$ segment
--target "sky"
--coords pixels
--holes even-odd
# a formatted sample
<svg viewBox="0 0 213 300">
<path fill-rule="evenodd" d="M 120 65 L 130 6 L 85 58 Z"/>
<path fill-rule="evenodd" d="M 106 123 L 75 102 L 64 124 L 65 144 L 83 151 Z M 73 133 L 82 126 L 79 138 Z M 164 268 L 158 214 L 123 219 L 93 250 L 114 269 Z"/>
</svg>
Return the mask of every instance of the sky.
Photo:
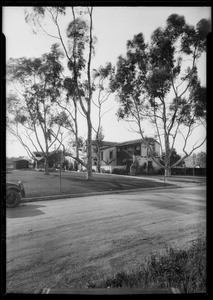
<svg viewBox="0 0 213 300">
<path fill-rule="evenodd" d="M 93 69 L 110 61 L 114 66 L 119 55 L 125 55 L 126 49 L 126 43 L 128 39 L 132 39 L 134 35 L 140 32 L 144 33 L 145 41 L 148 42 L 153 31 L 160 26 L 165 27 L 167 17 L 173 13 L 184 15 L 186 22 L 192 25 L 196 25 L 199 20 L 203 18 L 211 19 L 211 11 L 210 7 L 140 7 L 94 7 L 93 14 L 93 22 L 94 34 L 97 38 L 95 50 L 95 55 L 93 59 Z M 10 58 L 27 57 L 37 57 L 50 50 L 50 46 L 57 41 L 43 33 L 34 35 L 31 27 L 25 22 L 24 13 L 25 7 L 17 7 L 3 7 L 3 12 L 2 21 L 3 27 L 2 31 L 6 37 L 6 61 Z M 123 121 L 118 121 L 115 114 L 118 108 L 118 104 L 112 95 L 106 105 L 105 110 L 112 109 L 103 116 L 103 124 L 105 140 L 119 142 L 140 138 L 137 133 L 132 132 L 127 123 Z M 8 157 L 15 156 L 25 156 L 26 152 L 24 149 L 14 137 L 7 134 L 6 149 L 6 154 Z M 201 84 L 205 85 L 206 79 L 206 56 L 202 54 L 198 67 Z M 68 17 L 60 20 L 61 29 L 65 28 L 70 20 Z M 152 134 L 151 130 L 148 125 L 145 129 L 148 136 Z M 198 130 L 195 135 L 201 137 L 206 133 Z M 177 142 L 176 149 L 179 154 L 182 151 Z M 85 126 L 82 126 L 82 134 L 85 138 Z M 48 27 L 50 32 L 54 34 L 53 27 Z M 198 150 L 205 151 L 205 145 Z M 47 19 L 45 24 L 49 25 Z"/>
</svg>

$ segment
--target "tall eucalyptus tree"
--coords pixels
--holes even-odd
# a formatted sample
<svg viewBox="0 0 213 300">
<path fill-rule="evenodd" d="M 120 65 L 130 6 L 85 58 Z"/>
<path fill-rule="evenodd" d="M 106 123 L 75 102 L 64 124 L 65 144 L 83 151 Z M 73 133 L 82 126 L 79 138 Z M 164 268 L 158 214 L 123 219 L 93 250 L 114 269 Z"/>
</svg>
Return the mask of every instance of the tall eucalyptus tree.
<svg viewBox="0 0 213 300">
<path fill-rule="evenodd" d="M 45 174 L 49 174 L 49 166 L 48 162 L 49 154 L 49 150 L 59 136 L 60 129 L 60 125 L 57 126 L 53 121 L 55 117 L 56 111 L 54 108 L 57 100 L 60 96 L 60 91 L 62 87 L 62 80 L 61 73 L 63 69 L 60 60 L 63 56 L 63 54 L 60 50 L 58 45 L 54 44 L 51 48 L 51 51 L 42 55 L 42 57 L 36 58 L 28 58 L 24 57 L 15 59 L 9 59 L 7 66 L 7 88 L 8 92 L 7 99 L 7 126 L 11 133 L 16 136 L 23 146 L 24 146 L 31 158 L 35 158 L 32 151 L 41 151 L 45 160 Z"/>
<path fill-rule="evenodd" d="M 204 144 L 206 137 L 201 140 L 197 139 L 189 151 L 186 149 L 190 136 L 197 126 L 206 126 L 206 88 L 202 86 L 198 77 L 197 63 L 201 55 L 206 49 L 206 43 L 207 35 L 210 30 L 210 21 L 202 19 L 194 26 L 189 25 L 185 22 L 185 18 L 176 14 L 172 14 L 167 19 L 165 28 L 157 28 L 152 34 L 150 43 L 145 43 L 143 33 L 135 34 L 132 40 L 127 41 L 127 51 L 125 57 L 121 56 L 118 58 L 115 77 L 111 82 L 111 89 L 117 93 L 117 98 L 120 104 L 120 108 L 118 112 L 118 118 L 131 121 L 137 124 L 137 129 L 140 134 L 142 139 L 146 144 L 154 161 L 165 169 L 165 176 L 171 176 L 171 168 L 177 165 L 202 145 Z M 155 158 L 154 151 L 145 138 L 145 122 L 148 119 L 155 126 L 154 134 L 157 136 L 161 146 L 162 153 L 165 152 L 163 165 Z M 183 148 L 184 156 L 179 160 L 171 165 L 171 158 L 178 136 L 183 137 Z"/>
<path fill-rule="evenodd" d="M 31 13 L 27 10 L 26 17 L 26 21 L 31 24 L 36 32 L 36 29 L 41 29 L 50 36 L 59 40 L 61 44 L 65 54 L 70 75 L 66 80 L 66 87 L 76 109 L 78 104 L 79 105 L 86 119 L 87 125 L 87 151 L 86 174 L 86 179 L 92 179 L 92 131 L 91 108 L 92 96 L 93 92 L 91 76 L 91 62 L 94 51 L 94 45 L 95 39 L 93 36 L 93 20 L 92 15 L 93 11 L 93 7 L 86 7 L 81 9 L 72 7 L 33 7 Z M 66 39 L 59 24 L 59 17 L 67 14 L 68 8 L 71 13 L 72 21 L 68 24 L 66 32 Z M 49 17 L 51 21 L 54 24 L 56 31 L 54 35 L 47 32 L 43 25 L 42 21 Z M 73 115 L 75 119 L 74 123 L 76 146 L 78 143 L 78 128 L 77 115 Z M 78 152 L 78 148 L 76 148 L 76 158 L 79 162 L 80 160 Z"/>
</svg>

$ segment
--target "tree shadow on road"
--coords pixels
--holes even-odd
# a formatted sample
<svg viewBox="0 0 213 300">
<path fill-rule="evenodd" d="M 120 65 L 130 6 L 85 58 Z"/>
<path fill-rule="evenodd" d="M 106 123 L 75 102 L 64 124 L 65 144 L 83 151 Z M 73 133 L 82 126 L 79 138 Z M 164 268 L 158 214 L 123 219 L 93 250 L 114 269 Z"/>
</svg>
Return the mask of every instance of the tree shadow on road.
<svg viewBox="0 0 213 300">
<path fill-rule="evenodd" d="M 20 204 L 20 205 L 14 208 L 11 208 L 7 209 L 6 216 L 9 218 L 17 218 L 32 217 L 44 214 L 46 214 L 41 210 L 37 208 L 41 207 L 47 207 L 43 205 L 32 205 Z"/>
</svg>

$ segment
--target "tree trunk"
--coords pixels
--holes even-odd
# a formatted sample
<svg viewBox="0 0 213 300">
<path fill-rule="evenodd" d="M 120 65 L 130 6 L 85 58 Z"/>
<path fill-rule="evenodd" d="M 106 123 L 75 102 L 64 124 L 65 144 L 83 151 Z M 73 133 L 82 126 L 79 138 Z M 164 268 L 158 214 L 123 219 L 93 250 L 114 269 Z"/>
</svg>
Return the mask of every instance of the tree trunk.
<svg viewBox="0 0 213 300">
<path fill-rule="evenodd" d="M 87 105 L 87 123 L 88 127 L 87 150 L 87 171 L 86 178 L 87 180 L 91 180 L 93 176 L 92 171 L 92 131 L 91 114 L 91 110 L 92 90 L 91 79 L 90 70 L 91 66 L 92 48 L 93 41 L 92 34 L 92 12 L 93 8 L 91 6 L 91 11 L 89 12 L 90 18 L 90 27 L 89 31 L 90 31 L 89 50 L 89 55 L 87 67 L 87 73 L 89 92 L 89 97 Z"/>
<path fill-rule="evenodd" d="M 171 177 L 171 168 L 168 164 L 166 167 L 165 165 L 165 176 L 167 177 Z"/>
<path fill-rule="evenodd" d="M 170 177 L 171 175 L 171 171 L 170 156 L 171 152 L 170 147 L 168 135 L 166 131 L 166 128 L 164 132 L 165 132 L 165 168 L 164 166 L 165 171 L 165 175 L 166 177 Z"/>
<path fill-rule="evenodd" d="M 101 159 L 100 152 L 100 147 L 98 148 L 97 159 L 97 169 L 98 173 L 101 173 L 101 164 L 100 157 Z"/>
<path fill-rule="evenodd" d="M 45 156 L 45 175 L 49 175 L 49 161 L 48 156 L 49 155 Z"/>
<path fill-rule="evenodd" d="M 74 120 L 75 124 L 75 135 L 76 151 L 76 158 L 79 159 L 79 145 L 78 130 L 77 114 L 78 111 L 77 110 L 76 100 L 74 100 L 73 103 L 74 103 L 75 111 L 75 116 Z M 76 161 L 76 171 L 80 170 L 79 169 L 79 163 L 77 159 Z"/>
<path fill-rule="evenodd" d="M 79 136 L 76 136 L 76 158 L 79 159 L 79 147 L 78 142 L 79 144 L 78 137 Z M 76 171 L 78 171 L 79 167 L 79 165 L 78 160 L 74 161 L 76 162 Z"/>
<path fill-rule="evenodd" d="M 92 171 L 92 126 L 90 118 L 90 116 L 88 116 L 87 119 L 88 129 L 87 146 L 87 165 L 86 178 L 87 180 L 91 180 L 93 176 Z"/>
</svg>

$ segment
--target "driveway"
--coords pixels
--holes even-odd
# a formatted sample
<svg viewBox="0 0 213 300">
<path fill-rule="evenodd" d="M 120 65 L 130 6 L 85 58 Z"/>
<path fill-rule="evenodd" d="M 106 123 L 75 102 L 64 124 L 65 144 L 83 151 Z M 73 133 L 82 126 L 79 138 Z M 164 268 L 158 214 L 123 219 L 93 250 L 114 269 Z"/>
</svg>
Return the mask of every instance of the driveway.
<svg viewBox="0 0 213 300">
<path fill-rule="evenodd" d="M 163 250 L 168 246 L 183 247 L 188 247 L 193 240 L 206 230 L 206 190 L 204 186 L 196 187 L 182 188 L 154 191 L 134 191 L 123 194 L 116 194 L 29 203 L 25 203 L 16 208 L 7 210 L 7 238 L 6 242 L 7 248 L 7 259 L 6 263 L 7 271 L 7 292 L 31 293 L 44 287 L 59 288 L 81 288 L 86 287 L 88 282 L 99 280 L 123 270 L 132 270 L 138 268 L 142 262 L 153 252 Z"/>
</svg>

